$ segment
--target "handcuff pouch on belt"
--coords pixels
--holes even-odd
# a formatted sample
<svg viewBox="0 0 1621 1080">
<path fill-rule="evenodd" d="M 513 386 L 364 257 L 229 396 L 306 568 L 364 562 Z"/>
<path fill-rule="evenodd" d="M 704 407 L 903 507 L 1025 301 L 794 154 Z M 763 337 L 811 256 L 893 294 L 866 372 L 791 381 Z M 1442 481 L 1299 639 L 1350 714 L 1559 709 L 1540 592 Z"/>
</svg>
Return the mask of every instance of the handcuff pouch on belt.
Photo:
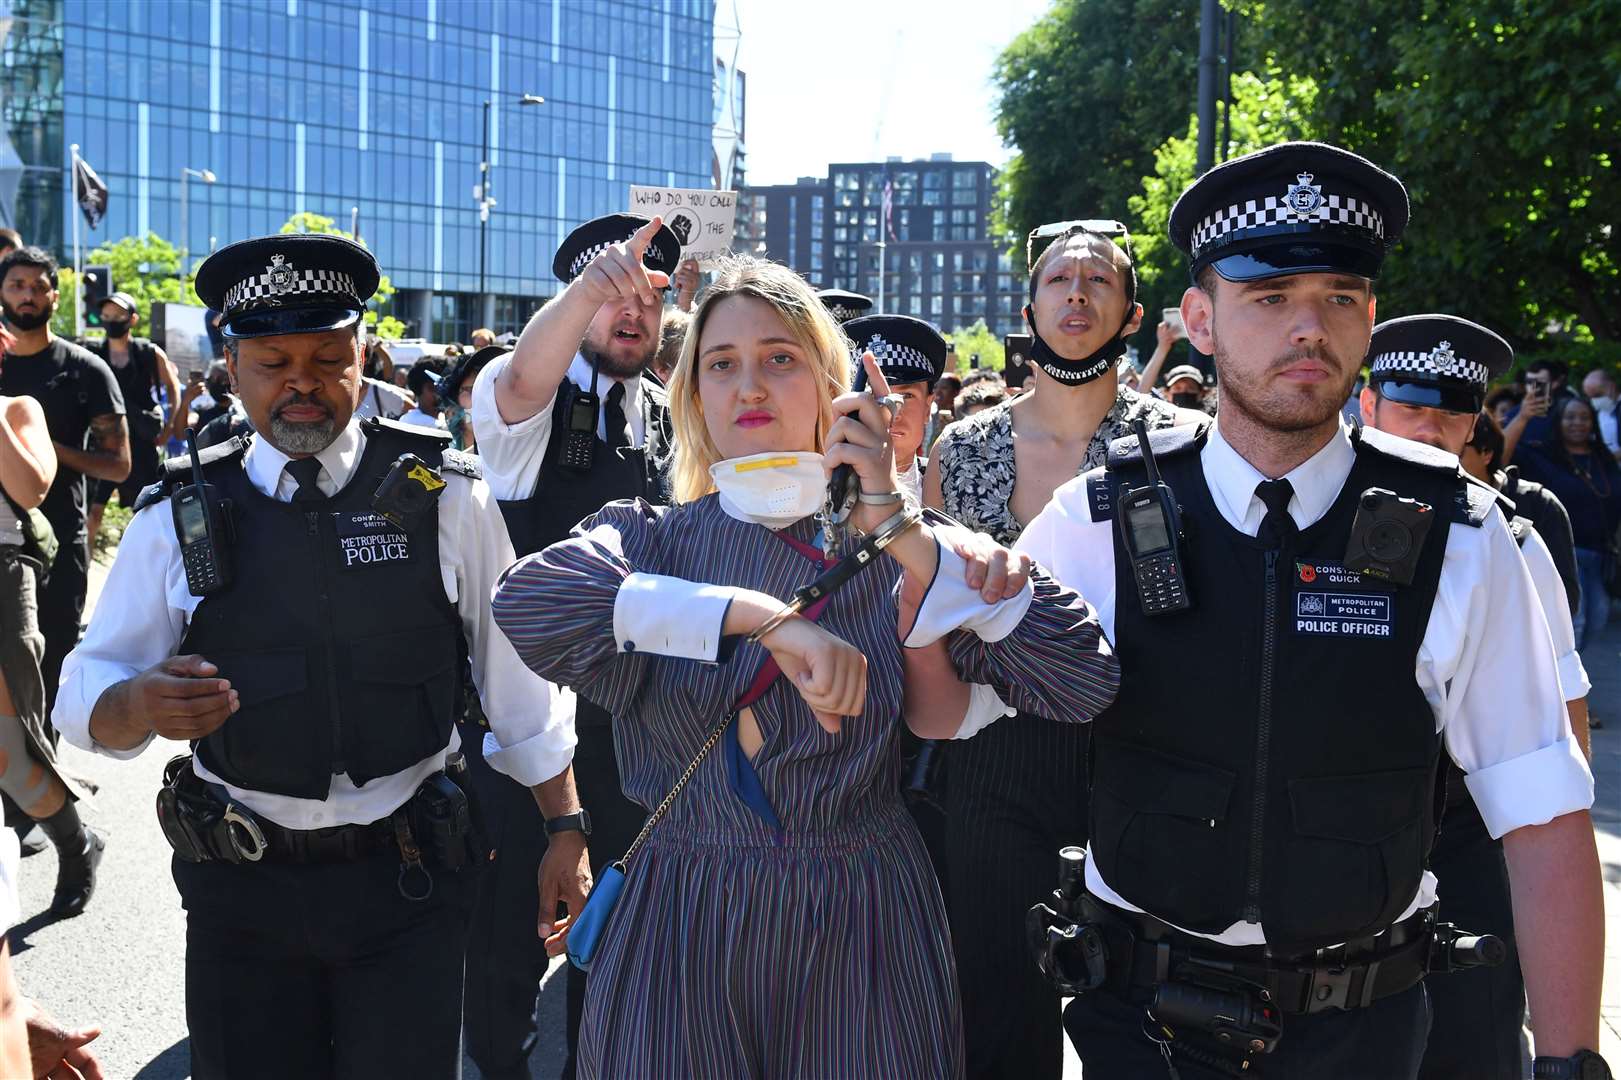
<svg viewBox="0 0 1621 1080">
<path fill-rule="evenodd" d="M 257 862 L 263 859 L 304 861 L 285 852 L 318 838 L 332 855 L 327 861 L 354 861 L 380 852 L 376 834 L 389 830 L 402 859 L 401 893 L 413 899 L 425 899 L 432 891 L 430 869 L 455 873 L 483 863 L 489 853 L 465 789 L 467 766 L 461 754 L 452 754 L 444 771 L 433 774 L 385 822 L 303 834 L 262 820 L 215 785 L 209 784 L 195 774 L 189 754 L 176 757 L 167 764 L 156 802 L 160 828 L 177 857 L 189 862 L 221 861 L 236 864 Z M 406 888 L 407 870 L 429 875 L 428 885 Z"/>
</svg>

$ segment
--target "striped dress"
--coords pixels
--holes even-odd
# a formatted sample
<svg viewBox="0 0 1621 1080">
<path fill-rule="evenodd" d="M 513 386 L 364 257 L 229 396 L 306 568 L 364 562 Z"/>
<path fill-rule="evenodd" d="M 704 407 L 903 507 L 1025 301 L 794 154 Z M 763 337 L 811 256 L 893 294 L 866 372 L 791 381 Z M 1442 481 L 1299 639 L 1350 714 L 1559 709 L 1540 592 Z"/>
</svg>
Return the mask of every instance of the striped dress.
<svg viewBox="0 0 1621 1080">
<path fill-rule="evenodd" d="M 837 1078 L 949 1078 L 963 1075 L 959 1001 L 942 900 L 922 844 L 897 791 L 902 665 L 896 629 L 899 564 L 882 558 L 834 595 L 818 623 L 862 651 L 869 661 L 867 709 L 835 735 L 823 731 L 794 688 L 780 677 L 752 707 L 764 740 L 752 766 L 782 828 L 771 827 L 733 792 L 720 749 L 709 755 L 634 861 L 592 968 L 580 1041 L 580 1075 L 623 1080 L 676 1077 Z M 763 527 L 730 519 L 713 495 L 681 507 L 655 508 L 641 502 L 612 502 L 567 540 L 516 563 L 495 592 L 494 616 L 528 666 L 610 710 L 625 793 L 645 807 L 657 806 L 716 723 L 744 693 L 767 655 L 761 647 L 741 645 L 727 663 L 711 664 L 618 650 L 612 619 L 618 586 L 632 571 L 755 589 L 784 598 L 817 575 L 817 565 Z M 1095 614 L 1075 593 L 1038 578 L 1035 602 L 1013 634 L 994 645 L 960 632 L 950 641 L 954 661 L 966 678 L 1003 687 L 1021 708 L 1049 716 L 1088 720 L 1112 700 L 1119 670 L 1102 643 Z M 812 543 L 814 524 L 806 519 L 786 533 Z"/>
</svg>

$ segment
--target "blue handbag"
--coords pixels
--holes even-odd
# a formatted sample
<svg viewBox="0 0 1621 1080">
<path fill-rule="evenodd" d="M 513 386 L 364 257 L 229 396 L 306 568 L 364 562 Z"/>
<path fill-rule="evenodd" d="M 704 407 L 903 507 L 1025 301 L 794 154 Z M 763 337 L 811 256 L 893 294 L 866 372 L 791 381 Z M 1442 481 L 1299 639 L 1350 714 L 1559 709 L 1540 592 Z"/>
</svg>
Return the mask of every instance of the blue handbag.
<svg viewBox="0 0 1621 1080">
<path fill-rule="evenodd" d="M 620 861 L 612 864 L 600 874 L 583 908 L 568 932 L 566 950 L 569 961 L 582 971 L 589 971 L 604 930 L 625 884 L 624 862 Z"/>
<path fill-rule="evenodd" d="M 571 963 L 582 971 L 589 971 L 604 933 L 624 888 L 628 863 L 643 845 L 653 829 L 734 721 L 738 713 L 758 699 L 781 672 L 775 660 L 768 657 L 748 691 L 732 711 L 708 735 L 691 762 L 662 801 L 652 812 L 638 835 L 621 858 L 603 870 L 578 916 L 571 924 L 566 939 L 566 953 Z"/>
</svg>

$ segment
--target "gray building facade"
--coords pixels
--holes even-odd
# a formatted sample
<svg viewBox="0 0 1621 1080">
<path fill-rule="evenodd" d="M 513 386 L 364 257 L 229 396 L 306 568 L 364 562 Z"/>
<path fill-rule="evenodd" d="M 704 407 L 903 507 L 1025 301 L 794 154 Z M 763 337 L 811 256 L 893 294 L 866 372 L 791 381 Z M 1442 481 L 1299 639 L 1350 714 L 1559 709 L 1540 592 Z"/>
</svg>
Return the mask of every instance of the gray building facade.
<svg viewBox="0 0 1621 1080">
<path fill-rule="evenodd" d="M 796 184 L 751 187 L 742 201 L 754 252 L 786 263 L 819 286 L 850 289 L 882 300 L 888 312 L 925 318 L 950 333 L 982 319 L 996 335 L 1021 331 L 1026 277 L 989 230 L 996 171 L 986 162 L 956 162 L 946 153 L 926 160 L 831 164 L 826 178 L 800 178 Z M 891 208 L 886 232 L 883 194 L 888 183 Z M 881 236 L 884 287 L 879 286 Z"/>
</svg>

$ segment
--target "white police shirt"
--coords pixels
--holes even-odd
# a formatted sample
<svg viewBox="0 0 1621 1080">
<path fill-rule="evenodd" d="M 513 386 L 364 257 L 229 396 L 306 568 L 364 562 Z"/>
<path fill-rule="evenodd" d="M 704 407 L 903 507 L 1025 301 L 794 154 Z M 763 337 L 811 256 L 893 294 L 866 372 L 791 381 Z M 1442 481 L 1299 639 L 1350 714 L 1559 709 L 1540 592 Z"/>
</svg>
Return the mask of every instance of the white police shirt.
<svg viewBox="0 0 1621 1080">
<path fill-rule="evenodd" d="M 1569 729 L 1552 635 L 1527 567 L 1501 513 L 1494 510 L 1480 529 L 1454 523 L 1449 532 L 1437 593 L 1416 663 L 1416 680 L 1433 710 L 1448 753 L 1466 774 L 1467 785 L 1492 837 L 1591 807 L 1594 788 L 1591 772 Z M 1081 593 L 1096 609 L 1106 635 L 1113 636 L 1116 604 L 1114 520 L 1092 521 L 1084 476 L 1061 485 L 1050 503 L 1022 533 L 1017 544 L 1060 581 Z M 1218 418 L 1201 453 L 1201 464 L 1216 507 L 1229 524 L 1248 535 L 1257 535 L 1266 509 L 1253 492 L 1265 478 L 1221 437 Z M 1343 489 L 1356 453 L 1343 426 L 1321 451 L 1286 475 L 1295 490 L 1288 510 L 1302 531 L 1321 518 Z M 963 726 L 966 734 L 999 718 L 1006 706 L 977 687 Z M 1237 922 L 1222 933 L 1198 935 L 1232 947 L 1264 944 L 1263 925 Z M 1130 911 L 1145 910 L 1111 889 L 1090 857 L 1086 867 L 1087 889 L 1099 899 Z M 1402 919 L 1433 902 L 1437 894 L 1436 879 L 1427 870 Z"/>
<path fill-rule="evenodd" d="M 496 402 L 495 381 L 511 362 L 512 352 L 490 361 L 479 373 L 473 388 L 471 419 L 478 441 L 478 450 L 488 484 L 498 500 L 524 500 L 534 493 L 552 432 L 552 418 L 556 395 L 532 417 L 510 424 L 503 421 Z M 598 381 L 597 392 L 604 402 L 614 381 L 623 381 L 625 388 L 623 407 L 629 428 L 631 447 L 644 446 L 645 425 L 642 413 L 641 377 L 615 380 L 604 372 Z M 592 364 L 577 352 L 565 377 L 581 390 L 592 389 Z M 607 441 L 605 407 L 598 414 L 598 435 Z"/>
<path fill-rule="evenodd" d="M 1540 534 L 1533 529 L 1519 547 L 1549 628 L 1563 699 L 1568 702 L 1584 699 L 1591 690 L 1591 683 L 1575 645 L 1573 621 L 1564 584 L 1551 554 Z"/>
<path fill-rule="evenodd" d="M 554 778 L 571 763 L 575 743 L 572 693 L 545 681 L 525 666 L 494 623 L 489 598 L 498 578 L 516 559 L 501 515 L 487 484 L 446 470 L 447 485 L 438 505 L 440 572 L 447 597 L 457 606 L 472 661 L 472 677 L 492 729 L 484 738 L 485 757 L 491 766 L 527 787 Z M 91 712 L 104 690 L 174 655 L 201 598 L 190 595 L 167 502 L 142 509 L 129 523 L 84 640 L 66 657 L 52 722 L 75 746 L 116 758 L 136 757 L 152 740 L 151 735 L 134 749 L 116 750 L 96 742 L 89 731 Z M 453 727 L 447 746 L 409 769 L 356 786 L 345 773 L 334 776 L 326 800 L 295 798 L 225 785 L 232 797 L 258 814 L 286 828 L 304 830 L 376 821 L 401 806 L 461 743 Z M 262 438 L 254 438 L 244 458 L 248 479 L 258 490 L 282 502 L 290 501 L 298 483 L 284 471 L 289 459 Z M 316 455 L 322 466 L 317 483 L 330 496 L 350 481 L 364 448 L 357 421 L 352 421 L 331 445 Z M 195 771 L 206 781 L 222 782 L 194 758 Z"/>
</svg>

